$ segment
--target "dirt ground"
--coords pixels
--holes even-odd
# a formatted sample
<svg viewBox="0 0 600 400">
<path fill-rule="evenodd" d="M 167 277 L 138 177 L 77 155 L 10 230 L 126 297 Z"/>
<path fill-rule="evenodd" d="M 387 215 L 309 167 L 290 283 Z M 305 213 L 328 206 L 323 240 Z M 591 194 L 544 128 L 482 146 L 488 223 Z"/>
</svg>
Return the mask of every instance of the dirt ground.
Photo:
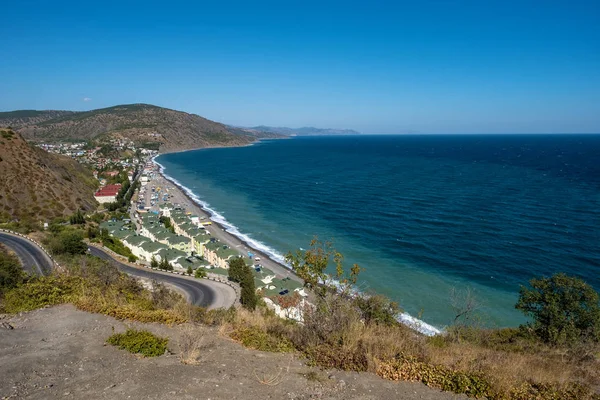
<svg viewBox="0 0 600 400">
<path fill-rule="evenodd" d="M 199 365 L 185 365 L 180 362 L 180 345 L 185 327 L 171 327 L 155 324 L 127 323 L 102 315 L 83 312 L 70 305 L 62 305 L 13 316 L 0 316 L 0 399 L 19 398 L 44 399 L 52 398 L 93 399 L 381 399 L 416 399 L 439 400 L 464 399 L 464 397 L 440 392 L 415 383 L 385 381 L 373 374 L 322 370 L 308 367 L 296 355 L 267 353 L 246 349 L 219 334 L 218 329 L 202 327 Z M 153 358 L 141 358 L 104 343 L 113 332 L 123 332 L 129 326 L 147 329 L 157 334 L 169 337 L 169 353 Z"/>
</svg>

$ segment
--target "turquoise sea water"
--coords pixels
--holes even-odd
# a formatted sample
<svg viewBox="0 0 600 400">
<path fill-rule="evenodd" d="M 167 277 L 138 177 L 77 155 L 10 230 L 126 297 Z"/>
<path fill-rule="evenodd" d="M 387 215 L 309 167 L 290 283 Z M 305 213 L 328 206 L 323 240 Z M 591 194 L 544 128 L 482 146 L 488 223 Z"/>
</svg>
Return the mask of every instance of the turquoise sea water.
<svg viewBox="0 0 600 400">
<path fill-rule="evenodd" d="M 449 324 L 453 318 L 450 296 L 451 288 L 472 290 L 481 303 L 480 312 L 488 326 L 514 326 L 524 319 L 514 308 L 519 286 L 533 277 L 561 271 L 580 276 L 600 290 L 600 135 L 407 135 L 401 136 L 308 137 L 263 142 L 249 147 L 200 150 L 162 155 L 157 160 L 164 168 L 165 173 L 187 188 L 231 230 L 277 258 L 288 251 L 306 247 L 313 236 L 333 240 L 350 265 L 355 262 L 365 268 L 360 289 L 380 292 L 398 301 L 406 312 L 438 327 Z"/>
</svg>

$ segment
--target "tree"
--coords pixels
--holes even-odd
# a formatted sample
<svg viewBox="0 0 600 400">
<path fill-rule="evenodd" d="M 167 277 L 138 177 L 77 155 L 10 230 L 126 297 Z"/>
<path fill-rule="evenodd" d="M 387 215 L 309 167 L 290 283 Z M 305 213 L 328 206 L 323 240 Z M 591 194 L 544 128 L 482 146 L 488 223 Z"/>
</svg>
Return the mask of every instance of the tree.
<svg viewBox="0 0 600 400">
<path fill-rule="evenodd" d="M 241 289 L 241 293 L 240 302 L 246 309 L 251 310 L 255 310 L 258 300 L 256 294 L 256 289 L 254 281 L 254 275 L 251 268 L 244 264 L 242 272 L 242 278 L 240 283 Z"/>
<path fill-rule="evenodd" d="M 235 257 L 228 261 L 229 266 L 228 275 L 229 280 L 234 282 L 241 283 L 246 265 L 242 257 Z"/>
<path fill-rule="evenodd" d="M 188 266 L 187 271 L 186 271 L 189 276 L 190 274 L 190 277 L 193 273 L 193 270 L 191 266 Z"/>
<path fill-rule="evenodd" d="M 85 224 L 85 219 L 83 213 L 78 209 L 76 213 L 73 214 L 70 218 L 70 224 L 73 225 L 80 225 Z"/>
<path fill-rule="evenodd" d="M 162 257 L 161 261 L 160 262 L 159 268 L 165 270 L 169 270 L 169 263 L 166 257 Z"/>
<path fill-rule="evenodd" d="M 342 294 L 348 294 L 356 284 L 358 276 L 363 269 L 356 264 L 351 267 L 349 272 L 345 271 L 343 265 L 343 256 L 333 248 L 332 242 L 322 242 L 316 236 L 311 242 L 308 250 L 304 251 L 299 250 L 295 253 L 289 252 L 284 259 L 291 264 L 293 270 L 304 282 L 304 286 L 314 290 L 317 294 L 322 295 L 329 291 L 338 291 Z M 327 269 L 332 263 L 335 268 L 335 274 L 327 273 Z"/>
<path fill-rule="evenodd" d="M 151 268 L 155 268 L 158 269 L 159 267 L 159 263 L 156 259 L 154 255 L 153 255 L 151 259 L 150 266 Z"/>
<path fill-rule="evenodd" d="M 600 312 L 599 295 L 592 287 L 579 278 L 568 276 L 560 272 L 550 278 L 532 279 L 529 287 L 521 286 L 518 302 L 515 307 L 532 318 L 533 322 L 528 324 L 538 338 L 547 343 L 555 345 L 566 344 L 572 344 L 587 339 L 600 341 Z"/>
</svg>

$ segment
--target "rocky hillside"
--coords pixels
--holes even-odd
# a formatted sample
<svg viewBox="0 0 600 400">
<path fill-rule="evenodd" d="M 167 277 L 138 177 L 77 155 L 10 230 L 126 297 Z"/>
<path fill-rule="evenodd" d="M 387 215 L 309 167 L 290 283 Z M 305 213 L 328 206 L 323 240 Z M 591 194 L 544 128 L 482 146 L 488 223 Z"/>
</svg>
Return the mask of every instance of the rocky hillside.
<svg viewBox="0 0 600 400">
<path fill-rule="evenodd" d="M 32 222 L 46 221 L 59 216 L 68 216 L 78 209 L 91 210 L 95 208 L 97 204 L 93 196 L 97 183 L 88 169 L 70 158 L 48 153 L 27 143 L 20 134 L 7 129 L 0 129 L 0 221 L 21 220 L 28 220 Z"/>
<path fill-rule="evenodd" d="M 0 126 L 14 126 L 27 140 L 46 141 L 75 140 L 86 140 L 109 136 L 116 138 L 124 138 L 132 140 L 138 144 L 151 144 L 159 145 L 162 152 L 207 147 L 244 145 L 263 137 L 277 137 L 277 134 L 256 134 L 215 122 L 196 115 L 145 104 L 118 105 L 117 106 L 85 112 L 67 112 L 53 111 L 57 117 L 44 119 L 40 115 L 48 116 L 51 111 L 44 111 L 36 118 L 30 118 L 27 123 L 25 116 L 18 120 L 15 116 L 34 114 L 30 111 L 17 111 L 9 113 L 0 113 Z"/>
</svg>

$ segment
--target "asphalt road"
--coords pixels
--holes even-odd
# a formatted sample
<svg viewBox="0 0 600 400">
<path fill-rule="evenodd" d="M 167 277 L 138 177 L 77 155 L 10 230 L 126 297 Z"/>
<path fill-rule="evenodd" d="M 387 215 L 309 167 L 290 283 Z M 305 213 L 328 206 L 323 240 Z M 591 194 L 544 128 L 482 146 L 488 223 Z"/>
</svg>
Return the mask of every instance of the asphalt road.
<svg viewBox="0 0 600 400">
<path fill-rule="evenodd" d="M 133 276 L 165 282 L 176 287 L 185 292 L 190 302 L 194 305 L 209 307 L 215 302 L 217 295 L 212 287 L 200 281 L 190 280 L 174 274 L 157 272 L 153 270 L 148 270 L 135 268 L 114 259 L 106 252 L 98 248 L 90 246 L 90 254 L 109 261 L 115 264 L 121 271 Z"/>
<path fill-rule="evenodd" d="M 20 259 L 26 272 L 31 274 L 46 275 L 50 273 L 53 267 L 53 261 L 36 245 L 28 240 L 18 236 L 0 232 L 0 242 L 2 243 L 15 252 Z"/>
</svg>

